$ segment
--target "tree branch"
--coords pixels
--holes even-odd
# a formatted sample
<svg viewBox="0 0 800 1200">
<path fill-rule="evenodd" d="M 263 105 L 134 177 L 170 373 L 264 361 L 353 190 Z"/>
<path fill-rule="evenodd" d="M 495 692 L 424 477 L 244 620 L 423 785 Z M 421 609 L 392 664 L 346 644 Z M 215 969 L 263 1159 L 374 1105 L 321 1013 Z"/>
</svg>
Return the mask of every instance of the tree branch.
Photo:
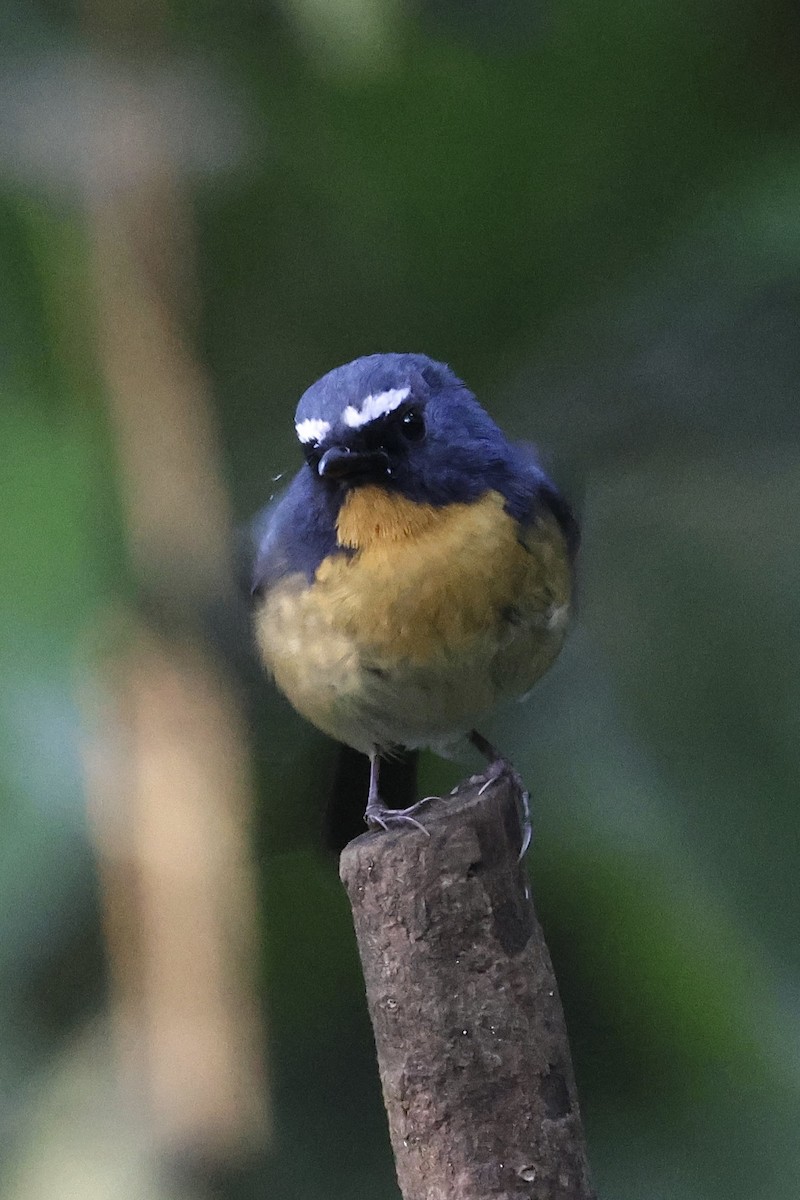
<svg viewBox="0 0 800 1200">
<path fill-rule="evenodd" d="M 424 820 L 430 836 L 412 828 L 364 834 L 344 849 L 339 868 L 352 906 L 398 1178 L 404 1200 L 489 1200 L 524 1197 L 537 1200 L 594 1200 L 562 1009 L 550 958 L 517 857 L 519 842 L 518 796 L 504 776 L 480 791 L 483 779 L 465 784 L 447 802 L 432 805 Z"/>
</svg>

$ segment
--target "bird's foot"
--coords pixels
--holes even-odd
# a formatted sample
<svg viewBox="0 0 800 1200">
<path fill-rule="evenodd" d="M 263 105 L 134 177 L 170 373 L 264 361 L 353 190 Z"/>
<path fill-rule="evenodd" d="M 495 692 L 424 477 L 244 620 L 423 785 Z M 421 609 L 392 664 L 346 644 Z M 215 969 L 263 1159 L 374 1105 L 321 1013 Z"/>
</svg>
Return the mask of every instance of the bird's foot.
<svg viewBox="0 0 800 1200">
<path fill-rule="evenodd" d="M 477 731 L 470 733 L 470 740 L 489 760 L 489 765 L 483 776 L 484 782 L 479 791 L 480 796 L 495 782 L 502 777 L 508 779 L 519 799 L 521 840 L 518 861 L 522 860 L 530 847 L 533 832 L 530 801 L 530 795 L 519 773 L 510 761 L 501 754 Z"/>
<path fill-rule="evenodd" d="M 367 805 L 364 815 L 365 822 L 370 829 L 379 829 L 386 830 L 410 825 L 415 828 L 430 836 L 429 831 L 416 818 L 416 814 L 433 801 L 440 800 L 435 796 L 429 796 L 404 809 L 393 809 L 385 806 L 379 798 L 370 798 Z"/>
<path fill-rule="evenodd" d="M 367 803 L 364 818 L 368 828 L 386 830 L 410 825 L 429 836 L 428 830 L 416 819 L 416 814 L 437 797 L 429 796 L 406 808 L 396 809 L 387 807 L 381 798 L 379 788 L 380 756 L 379 750 L 376 746 L 370 755 L 370 779 Z"/>
</svg>

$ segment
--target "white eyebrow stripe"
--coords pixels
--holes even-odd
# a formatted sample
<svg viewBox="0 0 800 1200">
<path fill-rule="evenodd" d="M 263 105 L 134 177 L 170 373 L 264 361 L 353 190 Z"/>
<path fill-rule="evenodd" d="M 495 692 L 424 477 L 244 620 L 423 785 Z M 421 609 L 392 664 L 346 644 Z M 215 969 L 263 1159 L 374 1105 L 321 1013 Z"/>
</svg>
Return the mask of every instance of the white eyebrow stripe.
<svg viewBox="0 0 800 1200">
<path fill-rule="evenodd" d="M 362 402 L 359 409 L 349 404 L 343 411 L 342 417 L 343 423 L 352 428 L 356 428 L 369 423 L 386 415 L 396 409 L 410 395 L 411 389 L 409 385 L 403 388 L 391 389 L 381 393 L 368 395 Z"/>
<path fill-rule="evenodd" d="M 319 418 L 308 418 L 296 424 L 296 433 L 300 443 L 320 442 L 330 430 L 331 426 L 329 422 Z"/>
</svg>

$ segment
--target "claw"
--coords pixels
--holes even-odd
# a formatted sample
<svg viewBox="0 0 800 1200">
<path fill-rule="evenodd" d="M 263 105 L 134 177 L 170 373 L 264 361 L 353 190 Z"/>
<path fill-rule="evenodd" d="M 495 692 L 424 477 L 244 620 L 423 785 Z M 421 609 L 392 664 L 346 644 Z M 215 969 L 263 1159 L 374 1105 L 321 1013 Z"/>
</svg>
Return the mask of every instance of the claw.
<svg viewBox="0 0 800 1200">
<path fill-rule="evenodd" d="M 395 827 L 409 825 L 423 832 L 426 836 L 430 836 L 428 829 L 417 820 L 414 814 L 431 801 L 440 799 L 432 796 L 423 799 L 405 809 L 392 809 L 384 806 L 380 800 L 370 800 L 363 816 L 368 827 L 386 830 Z"/>
<path fill-rule="evenodd" d="M 415 814 L 432 801 L 440 799 L 435 796 L 429 796 L 404 809 L 392 809 L 385 806 L 379 795 L 379 756 L 376 749 L 370 756 L 370 781 L 367 805 L 364 816 L 367 826 L 372 829 L 386 830 L 409 825 L 430 836 L 429 831 L 416 819 Z"/>
<path fill-rule="evenodd" d="M 485 781 L 477 794 L 482 795 L 497 779 L 504 775 L 510 780 L 520 798 L 520 823 L 521 843 L 517 862 L 521 862 L 529 849 L 532 839 L 532 823 L 530 801 L 530 794 L 525 787 L 521 777 L 512 764 L 497 751 L 481 734 L 473 730 L 469 736 L 475 747 L 489 759 L 489 765 Z"/>
<path fill-rule="evenodd" d="M 518 863 L 523 860 L 531 844 L 533 831 L 530 798 L 530 794 L 528 790 L 523 787 L 521 793 L 522 818 L 521 823 L 523 836 L 521 846 L 518 857 Z"/>
</svg>

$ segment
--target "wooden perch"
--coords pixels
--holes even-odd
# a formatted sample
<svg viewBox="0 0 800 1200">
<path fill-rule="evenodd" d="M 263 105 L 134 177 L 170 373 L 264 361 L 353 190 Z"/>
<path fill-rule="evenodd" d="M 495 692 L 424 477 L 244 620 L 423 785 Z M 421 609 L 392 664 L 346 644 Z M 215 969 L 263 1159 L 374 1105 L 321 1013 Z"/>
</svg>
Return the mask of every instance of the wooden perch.
<svg viewBox="0 0 800 1200">
<path fill-rule="evenodd" d="M 430 837 L 412 827 L 360 836 L 342 851 L 340 870 L 352 907 L 399 1183 L 404 1200 L 490 1200 L 523 1197 L 536 1200 L 594 1200 L 562 1009 L 550 958 L 526 885 L 526 874 L 517 860 L 520 837 L 518 798 L 510 781 L 502 776 L 480 791 L 485 779 L 472 780 L 441 804 L 432 804 L 423 819 Z"/>
</svg>

